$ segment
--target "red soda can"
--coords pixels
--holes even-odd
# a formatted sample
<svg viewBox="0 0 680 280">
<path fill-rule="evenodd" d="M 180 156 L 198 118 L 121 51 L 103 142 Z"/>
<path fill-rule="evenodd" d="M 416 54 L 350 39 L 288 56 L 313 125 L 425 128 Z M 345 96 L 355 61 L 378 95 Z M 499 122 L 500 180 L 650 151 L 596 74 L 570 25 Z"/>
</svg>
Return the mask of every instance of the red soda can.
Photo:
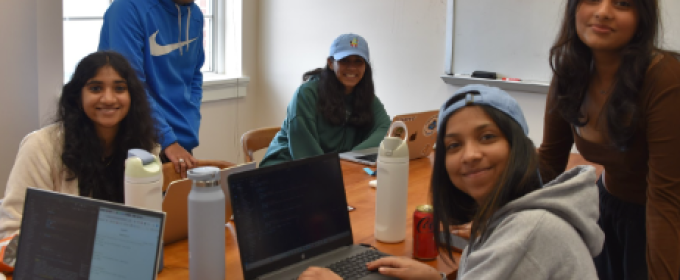
<svg viewBox="0 0 680 280">
<path fill-rule="evenodd" d="M 415 209 L 413 220 L 413 256 L 415 259 L 426 260 L 431 260 L 436 259 L 438 255 L 438 251 L 435 244 L 433 222 L 433 208 L 429 205 L 420 205 Z"/>
</svg>

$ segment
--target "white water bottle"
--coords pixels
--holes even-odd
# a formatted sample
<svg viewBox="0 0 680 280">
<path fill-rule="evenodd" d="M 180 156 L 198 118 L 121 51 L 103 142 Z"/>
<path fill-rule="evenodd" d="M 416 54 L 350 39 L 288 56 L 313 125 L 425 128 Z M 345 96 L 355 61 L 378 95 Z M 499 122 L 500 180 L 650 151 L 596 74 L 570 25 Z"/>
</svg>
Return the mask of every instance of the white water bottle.
<svg viewBox="0 0 680 280">
<path fill-rule="evenodd" d="M 189 271 L 191 280 L 225 280 L 225 197 L 220 184 L 220 170 L 215 167 L 200 167 L 188 170 L 187 175 L 193 182 L 188 198 L 188 229 L 189 251 Z"/>
<path fill-rule="evenodd" d="M 162 172 L 162 164 L 159 158 L 144 150 L 140 149 L 132 149 L 128 151 L 128 157 L 125 162 L 124 194 L 125 204 L 130 206 L 148 209 L 158 211 L 162 211 L 162 201 L 163 197 L 162 192 L 163 179 Z M 161 243 L 160 257 L 158 259 L 157 273 L 161 271 L 163 266 L 163 252 Z"/>
<path fill-rule="evenodd" d="M 128 151 L 128 158 L 125 162 L 125 177 L 124 181 L 125 195 L 125 204 L 136 207 L 144 208 L 157 211 L 162 211 L 162 186 L 163 182 L 162 171 L 162 165 L 160 161 L 157 157 L 146 151 L 141 149 L 132 149 Z"/>
<path fill-rule="evenodd" d="M 377 187 L 375 221 L 375 238 L 379 241 L 387 243 L 395 243 L 402 242 L 406 236 L 407 206 L 409 165 L 408 134 L 406 125 L 400 121 L 395 121 L 390 127 L 388 135 L 382 142 L 379 149 L 377 164 Z M 400 127 L 404 129 L 406 137 L 403 140 L 399 137 L 392 137 L 392 132 L 395 127 Z"/>
</svg>

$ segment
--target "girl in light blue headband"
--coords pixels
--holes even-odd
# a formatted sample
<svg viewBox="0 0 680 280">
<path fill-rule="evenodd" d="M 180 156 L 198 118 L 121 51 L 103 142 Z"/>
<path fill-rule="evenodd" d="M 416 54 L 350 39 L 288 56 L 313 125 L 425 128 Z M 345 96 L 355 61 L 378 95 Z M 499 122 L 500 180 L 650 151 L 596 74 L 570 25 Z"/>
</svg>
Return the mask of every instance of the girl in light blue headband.
<svg viewBox="0 0 680 280">
<path fill-rule="evenodd" d="M 583 166 L 570 170 L 542 188 L 537 170 L 538 160 L 535 147 L 527 135 L 528 129 L 519 105 L 505 91 L 475 84 L 461 89 L 441 107 L 437 144 L 431 184 L 431 200 L 433 204 L 435 240 L 444 256 L 455 262 L 450 236 L 451 227 L 472 222 L 470 243 L 463 252 L 458 263 L 457 279 L 597 279 L 592 259 L 601 249 L 605 237 L 597 224 L 597 193 L 594 168 Z M 387 257 L 367 264 L 367 269 L 400 279 L 440 280 L 447 276 L 426 264 L 404 257 Z M 305 272 L 299 279 L 340 279 L 324 268 L 313 268 Z"/>
</svg>

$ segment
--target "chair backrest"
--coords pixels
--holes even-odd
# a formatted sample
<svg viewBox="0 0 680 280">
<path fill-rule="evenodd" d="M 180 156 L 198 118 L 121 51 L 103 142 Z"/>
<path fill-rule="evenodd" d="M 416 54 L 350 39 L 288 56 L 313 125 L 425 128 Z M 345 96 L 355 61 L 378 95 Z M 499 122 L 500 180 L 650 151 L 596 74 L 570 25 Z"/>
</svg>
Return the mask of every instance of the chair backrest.
<svg viewBox="0 0 680 280">
<path fill-rule="evenodd" d="M 169 184 L 174 181 L 182 179 L 181 175 L 175 172 L 174 166 L 172 162 L 168 162 L 163 164 L 162 168 L 163 176 L 163 192 L 166 191 Z M 235 164 L 230 163 L 225 161 L 215 160 L 198 160 L 198 166 L 213 166 L 222 169 L 234 166 Z"/>
<path fill-rule="evenodd" d="M 186 239 L 188 235 L 188 201 L 187 199 L 192 187 L 192 181 L 188 179 L 182 179 L 169 182 L 167 190 L 164 197 L 162 210 L 166 213 L 165 229 L 163 239 L 165 244 L 167 244 Z"/>
<path fill-rule="evenodd" d="M 185 239 L 187 238 L 188 231 L 187 204 L 187 199 L 193 183 L 190 180 L 181 178 L 180 174 L 176 173 L 172 162 L 163 163 L 163 192 L 166 194 L 163 202 L 163 211 L 166 212 L 166 219 L 164 235 L 164 241 L 166 244 Z M 231 167 L 236 165 L 225 161 L 213 160 L 198 160 L 198 166 L 213 166 L 222 169 Z M 172 184 L 172 188 L 168 189 Z"/>
<path fill-rule="evenodd" d="M 250 162 L 254 161 L 253 157 L 253 153 L 258 150 L 268 147 L 275 136 L 280 130 L 280 127 L 265 127 L 267 128 L 262 128 L 251 130 L 243 134 L 241 138 L 241 142 L 245 158 L 245 162 Z"/>
</svg>

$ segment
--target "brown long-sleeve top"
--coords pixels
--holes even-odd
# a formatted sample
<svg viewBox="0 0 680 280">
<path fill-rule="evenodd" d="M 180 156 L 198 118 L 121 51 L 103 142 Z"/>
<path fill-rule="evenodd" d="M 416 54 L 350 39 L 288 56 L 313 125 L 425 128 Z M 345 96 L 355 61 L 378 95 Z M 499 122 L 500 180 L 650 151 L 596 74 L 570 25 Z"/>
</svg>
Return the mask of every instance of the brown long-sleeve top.
<svg viewBox="0 0 680 280">
<path fill-rule="evenodd" d="M 581 155 L 587 160 L 604 166 L 605 184 L 610 193 L 621 200 L 646 206 L 646 222 L 647 244 L 646 255 L 649 274 L 649 279 L 680 279 L 680 63 L 672 54 L 664 53 L 662 58 L 648 69 L 639 98 L 641 117 L 638 129 L 627 151 L 623 152 L 608 145 L 590 142 L 580 137 L 575 130 L 554 108 L 550 91 L 545 114 L 543 142 L 538 150 L 545 181 L 553 180 L 551 176 L 565 172 L 572 144 L 575 144 Z"/>
</svg>

